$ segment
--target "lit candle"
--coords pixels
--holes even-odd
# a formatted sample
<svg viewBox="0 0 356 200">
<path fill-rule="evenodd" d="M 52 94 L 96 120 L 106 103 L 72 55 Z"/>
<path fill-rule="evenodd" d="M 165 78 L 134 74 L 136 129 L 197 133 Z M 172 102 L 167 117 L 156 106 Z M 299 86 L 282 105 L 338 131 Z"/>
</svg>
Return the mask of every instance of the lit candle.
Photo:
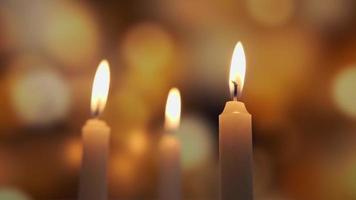
<svg viewBox="0 0 356 200">
<path fill-rule="evenodd" d="M 219 118 L 219 145 L 220 167 L 220 200 L 253 200 L 253 158 L 252 137 L 251 116 L 248 112 L 244 104 L 239 99 L 244 83 L 244 79 L 246 67 L 246 60 L 242 44 L 238 42 L 234 50 L 231 64 L 229 82 L 230 90 L 232 94 L 232 101 L 227 102 L 223 111 Z"/>
<path fill-rule="evenodd" d="M 91 101 L 91 110 L 93 115 L 93 119 L 89 119 L 82 129 L 83 150 L 82 167 L 80 177 L 79 200 L 107 200 L 107 167 L 109 147 L 110 127 L 104 121 L 97 118 L 101 114 L 105 107 L 109 90 L 110 76 L 109 63 L 104 59 L 99 65 L 94 78 Z"/>
<path fill-rule="evenodd" d="M 179 126 L 180 122 L 181 108 L 181 99 L 180 94 L 178 89 L 174 88 L 170 90 L 167 100 L 165 114 L 165 132 L 161 139 L 159 143 L 160 168 L 159 191 L 159 200 L 181 200 L 181 185 L 180 150 L 180 143 L 174 134 L 177 130 Z"/>
</svg>

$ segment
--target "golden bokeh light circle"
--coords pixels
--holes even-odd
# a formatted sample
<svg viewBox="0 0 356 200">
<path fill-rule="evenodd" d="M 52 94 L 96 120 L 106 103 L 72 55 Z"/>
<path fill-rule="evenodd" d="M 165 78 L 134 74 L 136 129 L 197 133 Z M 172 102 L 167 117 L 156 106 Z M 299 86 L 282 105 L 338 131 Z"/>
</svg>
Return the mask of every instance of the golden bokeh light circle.
<svg viewBox="0 0 356 200">
<path fill-rule="evenodd" d="M 212 159 L 213 145 L 212 130 L 206 122 L 199 117 L 195 116 L 188 116 L 183 119 L 181 125 L 177 133 L 177 137 L 180 141 L 182 146 L 182 165 L 183 169 L 188 170 L 194 169 L 200 166 L 208 161 Z"/>
<path fill-rule="evenodd" d="M 122 52 L 125 60 L 130 67 L 138 68 L 145 73 L 153 72 L 157 69 L 159 69 L 167 65 L 173 56 L 173 48 L 174 50 L 173 40 L 169 33 L 157 24 L 146 22 L 147 23 L 142 23 L 130 28 L 125 37 L 122 46 Z"/>
<path fill-rule="evenodd" d="M 352 66 L 345 69 L 338 73 L 335 78 L 333 88 L 333 95 L 334 101 L 337 107 L 346 115 L 351 117 L 356 118 L 356 66 Z"/>
<path fill-rule="evenodd" d="M 48 15 L 44 21 L 43 30 L 41 30 L 43 35 L 42 40 L 45 48 L 51 56 L 69 68 L 89 67 L 90 61 L 95 60 L 100 46 L 99 43 L 99 30 L 92 14 L 86 7 L 74 4 L 62 3 L 50 8 L 48 11 Z"/>
<path fill-rule="evenodd" d="M 70 108 L 71 100 L 70 89 L 63 77 L 54 70 L 38 68 L 24 73 L 19 76 L 13 81 L 13 85 L 10 92 L 13 106 L 17 115 L 22 122 L 27 125 L 47 125 L 63 119 L 67 116 Z"/>
</svg>

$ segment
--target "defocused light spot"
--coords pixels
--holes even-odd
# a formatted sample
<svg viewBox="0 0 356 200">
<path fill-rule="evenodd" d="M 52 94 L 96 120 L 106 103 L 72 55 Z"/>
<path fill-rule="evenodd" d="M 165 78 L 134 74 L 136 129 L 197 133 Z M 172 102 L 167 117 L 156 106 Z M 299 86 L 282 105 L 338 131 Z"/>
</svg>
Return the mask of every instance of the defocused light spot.
<svg viewBox="0 0 356 200">
<path fill-rule="evenodd" d="M 0 188 L 0 200 L 30 200 L 31 198 L 23 192 L 17 189 L 13 188 Z"/>
<path fill-rule="evenodd" d="M 124 40 L 122 48 L 124 58 L 130 67 L 139 68 L 140 71 L 148 76 L 156 74 L 157 70 L 167 65 L 172 57 L 173 55 L 173 41 L 170 35 L 161 27 L 159 25 L 147 23 L 143 23 L 131 28 L 128 32 Z"/>
<path fill-rule="evenodd" d="M 108 171 L 111 173 L 110 178 L 112 179 L 111 183 L 112 181 L 116 186 L 116 187 L 120 188 L 119 190 L 124 193 L 128 193 L 131 192 L 135 185 L 134 180 L 135 182 L 136 168 L 134 164 L 134 163 L 130 158 L 130 156 L 123 154 L 117 154 L 119 155 L 115 155 L 115 157 L 111 164 L 111 169 Z"/>
<path fill-rule="evenodd" d="M 131 179 L 133 179 L 134 174 L 134 170 L 132 166 L 133 163 L 130 161 L 129 157 L 125 156 L 124 157 L 120 156 L 121 157 L 116 158 L 114 162 L 114 171 L 117 176 L 118 179 L 124 181 L 128 181 Z"/>
<path fill-rule="evenodd" d="M 337 105 L 340 109 L 342 111 L 347 115 L 351 116 L 352 117 L 356 117 L 356 92 L 355 88 L 356 84 L 356 67 L 350 67 L 340 72 L 336 77 L 334 84 L 334 92 L 333 90 L 334 95 L 334 99 Z"/>
<path fill-rule="evenodd" d="M 65 151 L 65 159 L 69 166 L 72 168 L 78 169 L 80 167 L 82 156 L 82 145 L 81 140 L 71 140 L 66 144 L 65 148 L 64 153 Z"/>
<path fill-rule="evenodd" d="M 88 66 L 94 60 L 98 50 L 100 49 L 98 46 L 98 31 L 92 14 L 83 2 L 67 1 L 59 1 L 55 0 L 49 1 L 34 0 L 32 1 L 11 1 L 3 2 L 0 11 L 0 24 L 4 26 L 0 31 L 0 38 L 3 34 L 5 46 L 13 47 L 23 49 L 44 49 L 47 55 L 51 56 L 64 66 L 75 67 Z"/>
<path fill-rule="evenodd" d="M 80 5 L 65 3 L 61 2 L 48 8 L 43 27 L 43 38 L 44 44 L 50 54 L 60 61 L 62 63 L 71 67 L 85 67 L 96 57 L 99 46 L 98 31 L 94 20 L 90 12 Z"/>
<path fill-rule="evenodd" d="M 47 70 L 35 70 L 26 73 L 21 76 L 14 82 L 11 94 L 14 108 L 18 115 L 26 124 L 39 125 L 45 125 L 61 119 L 65 117 L 69 109 L 70 101 L 70 91 L 65 81 L 55 71 Z"/>
<path fill-rule="evenodd" d="M 250 15 L 258 22 L 259 22 L 264 25 L 269 26 L 273 26 L 282 25 L 286 23 L 291 18 L 294 13 L 295 8 L 295 4 L 294 0 L 248 0 L 247 3 L 247 9 Z"/>
<path fill-rule="evenodd" d="M 172 78 L 177 76 L 176 70 L 174 67 L 174 45 L 173 40 L 169 33 L 157 24 L 149 23 L 142 23 L 131 28 L 126 34 L 120 47 L 120 53 L 123 57 L 123 59 L 128 68 L 122 88 L 123 90 L 127 90 L 131 93 L 139 98 L 139 99 L 129 99 L 129 101 L 140 101 L 143 97 L 145 100 L 144 104 L 147 108 L 148 104 L 151 108 L 156 108 L 160 99 L 164 98 L 168 83 L 174 79 Z M 122 94 L 126 96 L 126 92 Z M 130 103 L 130 104 L 134 105 L 136 104 Z"/>
<path fill-rule="evenodd" d="M 202 120 L 197 117 L 191 117 L 193 116 L 187 118 L 183 118 L 180 128 L 177 134 L 177 136 L 181 142 L 182 148 L 182 165 L 184 169 L 191 169 L 198 166 L 211 158 L 213 149 L 213 140 L 212 138 L 213 134 L 211 128 L 207 125 L 205 121 Z"/>
<path fill-rule="evenodd" d="M 148 146 L 148 138 L 145 132 L 141 130 L 135 130 L 131 132 L 128 139 L 128 147 L 129 151 L 136 155 L 142 155 L 147 150 Z"/>
</svg>

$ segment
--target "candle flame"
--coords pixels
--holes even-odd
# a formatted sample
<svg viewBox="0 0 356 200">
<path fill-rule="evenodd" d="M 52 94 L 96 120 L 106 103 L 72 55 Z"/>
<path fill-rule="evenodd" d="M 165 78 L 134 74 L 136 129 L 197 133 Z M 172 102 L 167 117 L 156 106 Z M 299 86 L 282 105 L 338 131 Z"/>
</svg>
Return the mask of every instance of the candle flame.
<svg viewBox="0 0 356 200">
<path fill-rule="evenodd" d="M 181 98 L 179 90 L 176 88 L 172 88 L 169 92 L 166 105 L 165 116 L 165 126 L 166 130 L 176 130 L 178 127 L 180 123 L 181 109 Z"/>
<path fill-rule="evenodd" d="M 100 114 L 104 109 L 106 104 L 109 90 L 110 80 L 110 73 L 109 64 L 107 60 L 102 60 L 99 65 L 96 72 L 93 83 L 92 91 L 91 104 L 91 110 L 93 115 L 96 116 Z"/>
<path fill-rule="evenodd" d="M 236 86 L 233 84 L 237 84 L 238 90 L 241 94 L 242 88 L 243 90 L 245 76 L 246 68 L 246 60 L 244 50 L 241 42 L 238 42 L 235 47 L 234 50 L 231 62 L 229 80 L 229 85 L 231 93 L 233 93 Z"/>
</svg>

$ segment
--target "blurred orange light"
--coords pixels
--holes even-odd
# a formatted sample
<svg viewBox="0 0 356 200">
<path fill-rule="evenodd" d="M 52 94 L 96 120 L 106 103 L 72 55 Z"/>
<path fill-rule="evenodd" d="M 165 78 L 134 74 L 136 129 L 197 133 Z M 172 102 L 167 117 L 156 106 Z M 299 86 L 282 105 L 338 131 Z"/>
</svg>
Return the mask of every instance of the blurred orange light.
<svg viewBox="0 0 356 200">
<path fill-rule="evenodd" d="M 75 168 L 79 168 L 81 162 L 82 156 L 82 142 L 81 144 L 80 140 L 73 140 L 68 143 L 65 148 L 65 154 L 66 160 L 70 166 L 71 167 Z"/>
<path fill-rule="evenodd" d="M 109 172 L 111 173 L 110 177 L 113 178 L 113 182 L 120 188 L 120 192 L 125 193 L 130 193 L 133 189 L 135 186 L 135 182 L 134 184 L 137 169 L 135 164 L 132 160 L 131 157 L 126 154 L 118 154 L 120 155 L 116 155 L 110 167 L 112 168 Z"/>
<path fill-rule="evenodd" d="M 148 146 L 148 139 L 143 131 L 138 130 L 131 132 L 128 143 L 129 150 L 133 153 L 137 155 L 140 155 L 144 153 Z"/>
</svg>

